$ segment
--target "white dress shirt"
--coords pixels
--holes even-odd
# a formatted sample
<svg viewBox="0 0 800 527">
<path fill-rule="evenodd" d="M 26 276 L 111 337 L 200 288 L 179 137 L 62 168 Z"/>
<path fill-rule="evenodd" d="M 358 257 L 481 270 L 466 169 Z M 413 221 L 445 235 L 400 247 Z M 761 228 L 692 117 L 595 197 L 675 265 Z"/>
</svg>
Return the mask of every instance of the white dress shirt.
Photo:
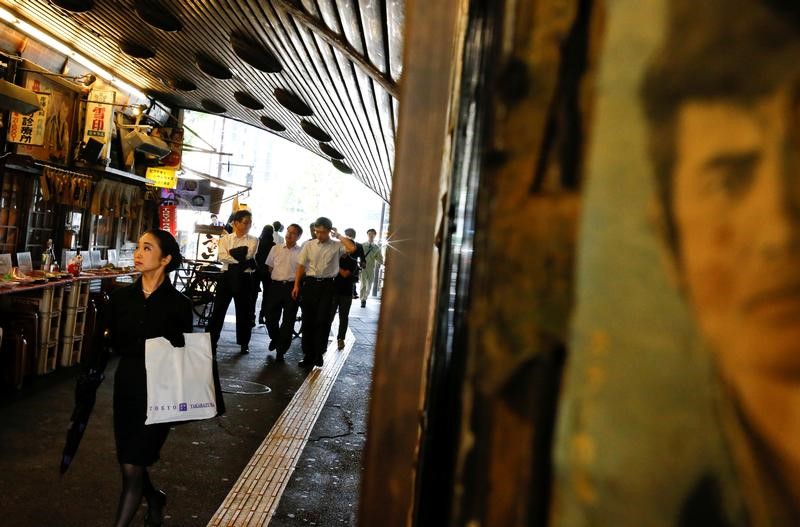
<svg viewBox="0 0 800 527">
<path fill-rule="evenodd" d="M 284 245 L 277 245 L 271 248 L 266 260 L 266 266 L 272 268 L 271 275 L 271 280 L 282 281 L 294 281 L 295 277 L 296 269 L 298 265 L 298 258 L 301 248 L 297 245 L 291 248 Z"/>
<path fill-rule="evenodd" d="M 234 232 L 221 237 L 218 244 L 218 259 L 222 264 L 222 270 L 227 272 L 229 264 L 238 264 L 237 260 L 230 256 L 230 250 L 243 246 L 247 247 L 246 259 L 254 258 L 257 251 L 258 243 L 259 239 L 249 234 L 241 237 L 237 237 Z M 244 272 L 254 272 L 254 269 L 249 269 Z"/>
<path fill-rule="evenodd" d="M 302 247 L 297 259 L 297 263 L 305 266 L 305 272 L 307 276 L 319 278 L 331 278 L 336 276 L 339 271 L 339 260 L 342 255 L 346 253 L 345 247 L 341 242 L 330 239 L 322 244 L 317 238 L 306 242 Z"/>
</svg>

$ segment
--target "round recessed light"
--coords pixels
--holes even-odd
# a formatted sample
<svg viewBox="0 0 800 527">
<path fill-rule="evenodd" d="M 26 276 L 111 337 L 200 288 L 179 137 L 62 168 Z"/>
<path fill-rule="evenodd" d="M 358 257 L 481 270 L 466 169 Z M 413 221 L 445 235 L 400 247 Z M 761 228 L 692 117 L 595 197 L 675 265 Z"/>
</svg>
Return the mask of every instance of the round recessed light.
<svg viewBox="0 0 800 527">
<path fill-rule="evenodd" d="M 287 90 L 280 88 L 276 88 L 273 93 L 280 104 L 290 111 L 298 115 L 305 116 L 312 116 L 313 112 L 307 104 L 295 94 Z"/>
<path fill-rule="evenodd" d="M 233 75 L 230 69 L 208 56 L 204 54 L 197 54 L 196 59 L 196 63 L 199 69 L 204 73 L 214 78 L 224 80 L 231 79 Z"/>
<path fill-rule="evenodd" d="M 267 48 L 241 35 L 232 34 L 230 40 L 231 46 L 238 57 L 253 67 L 261 71 L 269 73 L 278 73 L 283 69 L 281 64 L 276 56 Z"/>
<path fill-rule="evenodd" d="M 179 19 L 170 13 L 161 2 L 146 1 L 138 0 L 134 8 L 138 16 L 146 23 L 158 29 L 169 32 L 176 32 L 182 30 L 182 24 Z"/>
<path fill-rule="evenodd" d="M 234 97 L 237 102 L 243 106 L 253 110 L 260 110 L 264 109 L 264 105 L 249 94 L 241 91 L 236 91 L 238 92 L 234 92 Z"/>
<path fill-rule="evenodd" d="M 336 169 L 344 173 L 348 174 L 352 174 L 353 172 L 352 168 L 351 168 L 346 164 L 341 161 L 336 159 L 332 159 L 331 162 Z"/>
<path fill-rule="evenodd" d="M 51 0 L 55 5 L 66 10 L 73 12 L 86 12 L 92 9 L 94 5 L 94 0 Z"/>
<path fill-rule="evenodd" d="M 300 124 L 302 129 L 310 136 L 318 141 L 323 142 L 329 142 L 333 139 L 329 134 L 313 123 L 304 119 L 302 119 Z"/>
<path fill-rule="evenodd" d="M 260 119 L 264 126 L 274 131 L 281 132 L 285 131 L 286 127 L 278 121 L 270 117 L 266 116 L 261 116 Z"/>
<path fill-rule="evenodd" d="M 173 79 L 168 79 L 164 82 L 170 87 L 182 91 L 193 91 L 197 89 L 197 85 L 193 82 L 189 80 L 182 78 L 171 78 Z"/>
<path fill-rule="evenodd" d="M 148 98 L 155 99 L 163 103 L 167 106 L 174 108 L 184 107 L 186 104 L 174 96 L 170 93 L 162 92 L 154 90 L 146 90 L 145 93 Z"/>
<path fill-rule="evenodd" d="M 345 156 L 335 148 L 324 142 L 320 142 L 319 145 L 321 151 L 328 156 L 334 159 L 341 160 L 345 158 Z"/>
<path fill-rule="evenodd" d="M 150 59 L 155 57 L 156 53 L 155 51 L 147 47 L 132 41 L 126 40 L 121 40 L 119 43 L 120 50 L 130 57 L 142 59 Z"/>
<path fill-rule="evenodd" d="M 207 111 L 213 113 L 226 113 L 227 109 L 214 101 L 207 99 L 203 99 L 201 102 L 201 106 Z"/>
</svg>

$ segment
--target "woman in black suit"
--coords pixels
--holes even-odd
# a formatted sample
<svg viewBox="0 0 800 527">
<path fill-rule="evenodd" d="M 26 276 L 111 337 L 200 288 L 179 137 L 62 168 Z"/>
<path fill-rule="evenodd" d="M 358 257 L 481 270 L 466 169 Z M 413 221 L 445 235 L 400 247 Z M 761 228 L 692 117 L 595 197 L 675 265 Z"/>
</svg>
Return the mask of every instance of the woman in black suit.
<svg viewBox="0 0 800 527">
<path fill-rule="evenodd" d="M 146 469 L 158 460 L 160 451 L 169 433 L 170 424 L 145 425 L 147 405 L 147 381 L 145 365 L 145 339 L 165 337 L 174 345 L 180 347 L 184 345 L 183 333 L 193 332 L 192 302 L 174 288 L 167 274 L 178 267 L 182 259 L 177 241 L 169 232 L 155 229 L 146 232 L 139 238 L 134 257 L 135 268 L 142 273 L 134 284 L 119 289 L 113 292 L 108 303 L 101 312 L 100 332 L 107 335 L 112 348 L 120 357 L 115 376 L 113 403 L 114 411 L 114 427 L 117 456 L 121 469 L 123 486 L 117 511 L 116 527 L 127 527 L 134 517 L 143 496 L 149 505 L 144 524 L 151 526 L 161 525 L 167 495 L 154 487 Z"/>
<path fill-rule="evenodd" d="M 268 255 L 274 244 L 274 228 L 271 224 L 263 227 L 262 232 L 259 238 L 258 248 L 255 256 L 257 281 L 253 299 L 254 309 L 257 300 L 259 289 L 262 293 L 262 302 L 258 319 L 259 324 L 266 324 L 265 313 L 267 293 L 268 287 L 271 282 L 270 275 L 265 263 Z"/>
</svg>

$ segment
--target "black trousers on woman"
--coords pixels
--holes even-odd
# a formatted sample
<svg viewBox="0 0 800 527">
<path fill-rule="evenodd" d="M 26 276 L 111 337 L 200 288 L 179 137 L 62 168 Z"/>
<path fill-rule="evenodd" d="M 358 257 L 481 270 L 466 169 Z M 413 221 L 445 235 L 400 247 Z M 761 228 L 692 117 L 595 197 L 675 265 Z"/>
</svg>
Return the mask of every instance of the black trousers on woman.
<svg viewBox="0 0 800 527">
<path fill-rule="evenodd" d="M 241 347 L 249 346 L 252 328 L 253 306 L 254 273 L 243 272 L 235 269 L 226 271 L 218 282 L 215 297 L 214 308 L 206 330 L 210 333 L 213 350 L 215 350 L 224 324 L 224 320 L 231 300 L 234 301 L 236 316 L 236 341 Z"/>
</svg>

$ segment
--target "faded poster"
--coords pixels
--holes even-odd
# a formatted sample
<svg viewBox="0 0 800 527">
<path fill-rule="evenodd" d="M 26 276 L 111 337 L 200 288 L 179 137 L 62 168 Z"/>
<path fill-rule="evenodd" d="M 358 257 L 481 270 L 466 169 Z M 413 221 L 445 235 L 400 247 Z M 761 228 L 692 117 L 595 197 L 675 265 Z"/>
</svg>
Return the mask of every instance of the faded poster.
<svg viewBox="0 0 800 527">
<path fill-rule="evenodd" d="M 577 301 L 555 447 L 556 474 L 552 525 L 800 525 L 800 198 L 798 119 L 800 115 L 800 10 L 796 3 L 747 0 L 624 0 L 608 3 L 608 22 L 579 251 Z"/>
</svg>

